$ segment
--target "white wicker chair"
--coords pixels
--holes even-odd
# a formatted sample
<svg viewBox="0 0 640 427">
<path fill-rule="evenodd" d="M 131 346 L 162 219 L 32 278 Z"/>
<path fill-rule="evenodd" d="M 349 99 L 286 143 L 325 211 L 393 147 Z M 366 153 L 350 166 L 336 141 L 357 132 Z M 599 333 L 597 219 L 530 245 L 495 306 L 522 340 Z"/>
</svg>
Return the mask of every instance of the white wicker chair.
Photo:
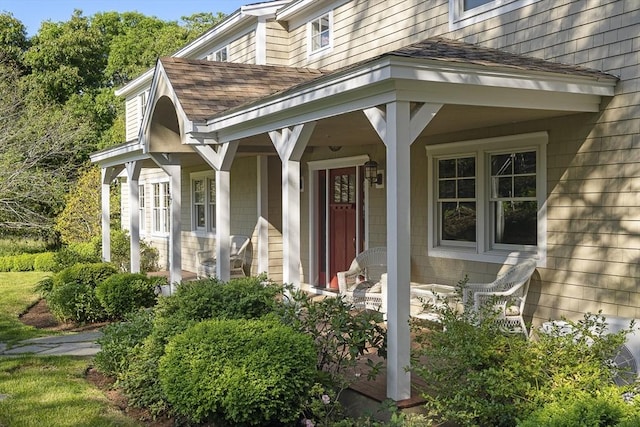
<svg viewBox="0 0 640 427">
<path fill-rule="evenodd" d="M 230 277 L 244 277 L 248 276 L 252 257 L 252 249 L 250 237 L 241 235 L 232 235 L 230 248 Z M 208 250 L 206 251 L 197 251 L 197 260 L 198 266 L 197 277 L 200 278 L 216 276 L 216 260 L 214 251 Z"/>
<path fill-rule="evenodd" d="M 354 304 L 357 308 L 377 310 L 386 313 L 386 277 L 384 277 L 387 269 L 387 253 L 385 247 L 377 247 L 368 249 L 357 255 L 351 264 L 349 270 L 337 273 L 339 289 L 340 294 L 344 296 L 346 300 Z"/>
<path fill-rule="evenodd" d="M 535 259 L 529 259 L 513 266 L 503 273 L 497 276 L 493 282 L 482 284 L 467 283 L 463 289 L 463 304 L 465 308 L 479 312 L 483 306 L 488 305 L 496 310 L 497 314 L 496 321 L 507 330 L 513 332 L 521 332 L 528 338 L 527 329 L 523 317 L 523 313 L 531 277 L 536 267 Z"/>
</svg>

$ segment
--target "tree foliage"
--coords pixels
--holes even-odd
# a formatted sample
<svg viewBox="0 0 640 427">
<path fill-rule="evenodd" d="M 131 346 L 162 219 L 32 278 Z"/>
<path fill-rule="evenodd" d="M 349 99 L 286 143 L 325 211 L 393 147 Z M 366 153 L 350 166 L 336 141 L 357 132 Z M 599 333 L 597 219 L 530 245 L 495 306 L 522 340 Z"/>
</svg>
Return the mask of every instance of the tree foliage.
<svg viewBox="0 0 640 427">
<path fill-rule="evenodd" d="M 0 13 L 0 233 L 52 233 L 55 215 L 60 213 L 65 203 L 65 194 L 74 183 L 92 151 L 124 141 L 124 100 L 115 98 L 114 87 L 124 84 L 154 65 L 157 57 L 172 53 L 224 17 L 220 14 L 202 13 L 182 18 L 182 26 L 176 21 L 167 22 L 135 12 L 118 13 L 114 12 L 98 13 L 92 16 L 84 16 L 81 10 L 76 10 L 66 22 L 43 22 L 37 34 L 29 39 L 23 24 L 9 13 Z M 76 227 L 82 228 L 83 218 Z"/>
</svg>

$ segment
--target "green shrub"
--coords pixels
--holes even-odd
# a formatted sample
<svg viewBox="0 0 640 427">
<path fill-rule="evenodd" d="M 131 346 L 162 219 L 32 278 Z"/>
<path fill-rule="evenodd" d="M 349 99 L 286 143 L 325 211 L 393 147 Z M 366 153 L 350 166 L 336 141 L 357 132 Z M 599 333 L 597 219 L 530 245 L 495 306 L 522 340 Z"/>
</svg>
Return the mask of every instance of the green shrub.
<svg viewBox="0 0 640 427">
<path fill-rule="evenodd" d="M 536 340 L 526 340 L 519 334 L 505 334 L 487 311 L 480 316 L 467 313 L 460 314 L 446 307 L 441 310 L 442 323 L 440 328 L 432 326 L 427 333 L 422 329 L 416 329 L 412 370 L 429 385 L 422 395 L 426 401 L 426 407 L 434 421 L 452 421 L 461 426 L 514 426 L 518 418 L 525 419 L 533 412 L 549 404 L 578 398 L 584 394 L 595 396 L 602 390 L 612 386 L 615 371 L 609 362 L 623 341 L 626 330 L 616 334 L 603 334 L 603 317 L 587 315 L 583 321 L 573 324 L 573 331 L 565 336 L 542 335 Z"/>
<path fill-rule="evenodd" d="M 39 281 L 36 285 L 36 292 L 38 292 L 42 298 L 46 298 L 53 288 L 53 286 L 54 282 L 53 277 L 45 277 L 45 278 Z"/>
<path fill-rule="evenodd" d="M 107 278 L 96 286 L 96 295 L 106 312 L 111 319 L 120 319 L 126 314 L 141 308 L 147 308 L 152 306 L 156 303 L 155 287 L 162 282 L 166 283 L 166 279 L 148 278 L 145 274 L 119 273 Z"/>
<path fill-rule="evenodd" d="M 12 271 L 13 265 L 13 256 L 4 256 L 0 257 L 0 271 L 3 272 L 8 272 Z"/>
<path fill-rule="evenodd" d="M 554 401 L 537 410 L 524 420 L 518 423 L 518 427 L 572 427 L 577 426 L 628 427 L 640 425 L 640 402 L 636 399 L 629 402 L 625 401 L 618 387 L 610 386 L 600 390 L 595 394 L 587 393 L 580 390 L 575 391 L 569 398 L 563 401 Z"/>
<path fill-rule="evenodd" d="M 104 280 L 117 272 L 116 268 L 112 265 L 107 263 L 94 263 L 90 264 L 76 264 L 61 271 L 54 275 L 52 289 L 47 295 L 47 302 L 51 311 L 60 321 L 95 322 L 106 319 L 106 313 L 95 294 L 95 287 Z"/>
<path fill-rule="evenodd" d="M 160 360 L 159 374 L 162 387 L 176 412 L 195 422 L 209 421 L 220 422 L 230 425 L 262 426 L 272 423 L 292 423 L 298 418 L 301 406 L 314 382 L 316 356 L 312 338 L 277 322 L 260 320 L 213 320 L 202 322 L 173 338 L 167 346 L 166 353 Z"/>
<path fill-rule="evenodd" d="M 55 252 L 44 252 L 36 255 L 33 266 L 35 271 L 41 271 L 46 272 L 55 270 Z"/>
<path fill-rule="evenodd" d="M 112 230 L 110 235 L 111 255 L 111 262 L 118 266 L 122 272 L 126 272 L 130 270 L 130 238 L 127 230 Z M 140 268 L 142 272 L 149 272 L 158 270 L 158 264 L 159 254 L 157 250 L 141 240 L 140 243 Z M 93 250 L 100 255 L 102 246 L 101 236 L 96 236 L 91 242 Z"/>
<path fill-rule="evenodd" d="M 54 283 L 53 289 L 47 294 L 47 303 L 49 308 L 54 316 L 61 321 L 70 321 L 82 323 L 89 322 L 98 322 L 106 319 L 106 314 L 102 306 L 96 296 L 94 288 L 86 284 L 73 282 L 57 284 Z"/>
<path fill-rule="evenodd" d="M 83 243 L 85 244 L 74 244 L 60 248 L 54 255 L 54 265 L 52 271 L 57 272 L 61 271 L 76 264 L 96 263 L 100 261 L 100 255 L 95 251 L 95 247 L 91 244 Z"/>
<path fill-rule="evenodd" d="M 37 254 L 21 254 L 13 256 L 13 267 L 11 271 L 19 272 L 32 271 L 36 268 L 34 268 L 35 261 Z"/>
<path fill-rule="evenodd" d="M 324 385 L 342 388 L 346 387 L 353 380 L 342 374 L 351 370 L 362 361 L 366 361 L 366 367 L 361 367 L 369 377 L 375 377 L 383 363 L 374 364 L 367 356 L 373 352 L 381 357 L 386 357 L 386 333 L 385 328 L 381 326 L 381 314 L 373 311 L 355 311 L 353 305 L 340 298 L 326 298 L 319 301 L 314 301 L 311 296 L 304 292 L 297 290 L 289 289 L 290 303 L 282 306 L 282 318 L 284 323 L 299 331 L 309 335 L 313 338 L 317 352 L 317 370 L 330 374 L 329 383 Z"/>
<path fill-rule="evenodd" d="M 160 298 L 154 309 L 154 319 L 152 333 L 145 339 L 144 343 L 133 351 L 129 365 L 119 378 L 119 383 L 132 406 L 148 408 L 155 416 L 168 410 L 169 406 L 158 379 L 158 364 L 166 345 L 171 338 L 203 320 L 221 317 L 238 319 L 243 318 L 257 318 L 274 311 L 275 298 L 281 291 L 281 287 L 273 285 L 262 286 L 263 277 L 254 278 L 232 279 L 228 284 L 212 279 L 180 283 L 173 296 Z"/>
<path fill-rule="evenodd" d="M 95 356 L 94 361 L 96 368 L 101 372 L 110 376 L 118 377 L 128 369 L 134 349 L 141 344 L 144 340 L 151 332 L 152 328 L 153 314 L 151 310 L 139 310 L 127 315 L 124 321 L 111 324 L 106 326 L 103 330 L 104 335 L 97 341 L 101 347 L 100 351 Z"/>
</svg>

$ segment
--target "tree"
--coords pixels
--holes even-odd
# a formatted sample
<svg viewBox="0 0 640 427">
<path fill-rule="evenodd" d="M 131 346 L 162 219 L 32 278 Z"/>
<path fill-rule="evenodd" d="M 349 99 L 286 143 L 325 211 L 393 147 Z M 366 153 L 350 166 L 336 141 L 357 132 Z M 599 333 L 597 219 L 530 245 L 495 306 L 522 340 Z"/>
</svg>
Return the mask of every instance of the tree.
<svg viewBox="0 0 640 427">
<path fill-rule="evenodd" d="M 36 234 L 47 234 L 52 232 L 53 218 L 62 210 L 63 198 L 70 180 L 75 179 L 78 166 L 76 162 L 78 152 L 87 151 L 85 146 L 89 129 L 87 121 L 61 106 L 29 102 L 18 86 L 19 72 L 15 67 L 0 64 L 0 229 L 5 232 L 17 232 Z"/>
<path fill-rule="evenodd" d="M 12 66 L 22 67 L 22 58 L 24 51 L 28 48 L 29 44 L 26 35 L 26 29 L 23 23 L 15 18 L 11 13 L 0 13 L 0 62 Z"/>
</svg>

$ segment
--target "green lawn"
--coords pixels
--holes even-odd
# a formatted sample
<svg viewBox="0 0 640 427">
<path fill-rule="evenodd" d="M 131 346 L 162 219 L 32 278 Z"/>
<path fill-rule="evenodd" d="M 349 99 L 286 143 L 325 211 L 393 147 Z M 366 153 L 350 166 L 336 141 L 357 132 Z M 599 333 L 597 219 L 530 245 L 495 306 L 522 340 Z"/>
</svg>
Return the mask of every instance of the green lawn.
<svg viewBox="0 0 640 427">
<path fill-rule="evenodd" d="M 41 331 L 23 324 L 18 319 L 19 314 L 39 299 L 39 295 L 34 290 L 36 284 L 42 279 L 51 274 L 42 272 L 0 272 L 0 342 L 5 342 L 10 344 L 20 340 L 52 334 L 50 331 Z"/>
<path fill-rule="evenodd" d="M 26 356 L 17 358 L 0 358 L 0 393 L 5 398 L 0 401 L 0 426 L 32 427 L 49 426 L 64 427 L 139 426 L 136 422 L 129 419 L 111 406 L 103 393 L 83 378 L 91 360 L 66 357 L 41 357 Z"/>
<path fill-rule="evenodd" d="M 21 357 L 0 357 L 0 426 L 24 427 L 57 426 L 91 427 L 98 426 L 139 426 L 111 406 L 103 393 L 85 379 L 84 373 L 92 361 L 86 358 L 25 356 Z M 43 331 L 23 325 L 18 319 L 18 315 L 39 298 L 34 289 L 35 284 L 49 273 L 28 272 L 26 273 L 0 273 L 0 341 L 10 343 L 29 338 L 52 334 L 48 331 Z"/>
</svg>

